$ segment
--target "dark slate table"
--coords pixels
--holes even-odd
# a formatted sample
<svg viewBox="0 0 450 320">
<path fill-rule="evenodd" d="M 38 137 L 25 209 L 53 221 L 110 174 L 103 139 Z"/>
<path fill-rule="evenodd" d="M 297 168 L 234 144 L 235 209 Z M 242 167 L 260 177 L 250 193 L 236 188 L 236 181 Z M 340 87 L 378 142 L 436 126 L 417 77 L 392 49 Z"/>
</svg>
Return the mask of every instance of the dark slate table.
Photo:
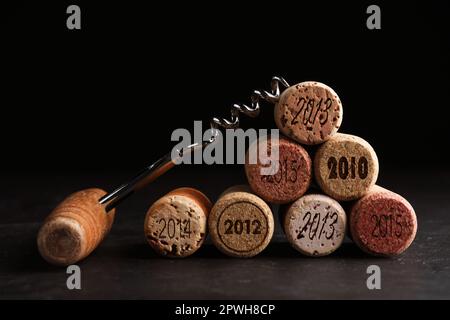
<svg viewBox="0 0 450 320">
<path fill-rule="evenodd" d="M 278 223 L 273 241 L 263 253 L 253 259 L 238 259 L 226 257 L 216 250 L 209 241 L 192 257 L 185 259 L 167 259 L 156 256 L 147 244 L 143 235 L 143 221 L 146 210 L 152 202 L 173 188 L 180 186 L 198 187 L 214 200 L 228 186 L 246 181 L 240 168 L 197 167 L 176 168 L 121 205 L 111 233 L 97 250 L 81 264 L 82 290 L 68 290 L 66 286 L 67 270 L 48 265 L 42 260 L 37 251 L 35 240 L 40 223 L 53 207 L 72 191 L 93 186 L 100 186 L 109 190 L 130 178 L 130 172 L 10 172 L 1 174 L 0 205 L 0 298 L 19 299 L 89 299 L 93 298 L 148 299 L 399 299 L 450 299 L 450 171 L 419 171 L 402 167 L 402 171 L 388 170 L 381 171 L 378 183 L 403 195 L 412 203 L 418 215 L 419 226 L 416 240 L 407 252 L 396 258 L 391 259 L 370 257 L 363 253 L 349 240 L 331 256 L 320 258 L 303 257 L 291 248 L 284 238 Z M 366 286 L 366 268 L 373 263 L 381 267 L 381 290 L 368 290 Z"/>
</svg>

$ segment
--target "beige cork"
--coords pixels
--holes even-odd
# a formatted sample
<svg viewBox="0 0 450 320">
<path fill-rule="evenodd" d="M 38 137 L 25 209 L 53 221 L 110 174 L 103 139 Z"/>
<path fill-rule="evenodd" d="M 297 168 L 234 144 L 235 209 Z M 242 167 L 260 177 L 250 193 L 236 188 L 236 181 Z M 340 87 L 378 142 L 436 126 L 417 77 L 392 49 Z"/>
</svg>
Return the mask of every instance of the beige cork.
<svg viewBox="0 0 450 320">
<path fill-rule="evenodd" d="M 316 182 L 325 193 L 339 201 L 354 200 L 364 196 L 368 191 L 376 182 L 379 170 L 378 158 L 374 150 L 368 142 L 359 137 L 351 135 L 338 133 L 322 145 L 317 151 L 314 158 L 314 170 Z"/>
<path fill-rule="evenodd" d="M 106 213 L 104 206 L 97 201 L 107 193 L 99 189 L 88 189 L 74 193 L 61 202 L 47 218 L 39 231 L 37 239 L 37 243 L 39 251 L 43 258 L 52 264 L 66 266 L 76 263 L 89 255 L 100 243 L 110 230 L 114 219 L 115 211 L 114 209 Z"/>
<path fill-rule="evenodd" d="M 338 130 L 342 122 L 343 116 L 343 109 L 341 101 L 333 89 L 322 83 L 309 81 L 297 84 L 288 88 L 282 93 L 278 102 L 275 107 L 274 112 L 275 121 L 279 129 L 287 136 L 303 144 L 313 145 L 322 143 L 334 135 Z"/>
<path fill-rule="evenodd" d="M 273 215 L 269 206 L 260 198 L 252 193 L 248 186 L 236 186 L 226 190 L 212 208 L 208 221 L 209 231 L 213 242 L 218 249 L 229 256 L 238 257 L 252 257 L 258 254 L 267 247 L 273 235 L 274 227 Z"/>
<path fill-rule="evenodd" d="M 310 256 L 324 256 L 330 254 L 340 247 L 345 237 L 346 231 L 346 215 L 344 210 L 338 202 L 327 196 L 319 194 L 309 194 L 300 198 L 291 204 L 285 212 L 282 221 L 285 234 L 291 245 L 297 250 L 303 254 Z"/>
<path fill-rule="evenodd" d="M 199 249 L 205 240 L 207 233 L 207 218 L 212 205 L 209 199 L 201 192 L 195 189 L 186 187 L 175 189 L 158 200 L 148 209 L 144 224 L 144 232 L 148 242 L 153 249 L 160 255 L 170 257 L 186 257 L 191 255 Z"/>
</svg>

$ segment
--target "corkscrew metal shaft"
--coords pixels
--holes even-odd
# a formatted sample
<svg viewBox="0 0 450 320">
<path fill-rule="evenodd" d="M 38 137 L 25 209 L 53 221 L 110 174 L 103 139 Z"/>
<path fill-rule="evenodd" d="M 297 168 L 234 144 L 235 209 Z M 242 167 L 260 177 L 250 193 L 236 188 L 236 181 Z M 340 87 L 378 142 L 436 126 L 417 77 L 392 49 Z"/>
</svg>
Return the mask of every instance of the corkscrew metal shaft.
<svg viewBox="0 0 450 320">
<path fill-rule="evenodd" d="M 260 99 L 274 104 L 278 101 L 280 94 L 280 85 L 286 88 L 290 86 L 282 77 L 273 77 L 271 83 L 271 92 L 254 90 L 251 96 L 251 105 L 239 104 L 234 104 L 231 108 L 231 116 L 230 120 L 226 119 L 213 118 L 210 123 L 211 136 L 209 140 L 201 142 L 197 142 L 177 151 L 178 157 L 180 159 L 188 154 L 193 153 L 215 142 L 220 128 L 229 129 L 234 129 L 239 127 L 240 113 L 252 117 L 258 117 L 260 110 Z M 171 158 L 173 153 L 169 152 L 146 168 L 127 183 L 122 185 L 110 193 L 102 197 L 99 201 L 100 204 L 104 205 L 107 212 L 114 208 L 123 200 L 135 192 L 153 181 L 173 167 L 174 167 L 176 159 Z"/>
</svg>

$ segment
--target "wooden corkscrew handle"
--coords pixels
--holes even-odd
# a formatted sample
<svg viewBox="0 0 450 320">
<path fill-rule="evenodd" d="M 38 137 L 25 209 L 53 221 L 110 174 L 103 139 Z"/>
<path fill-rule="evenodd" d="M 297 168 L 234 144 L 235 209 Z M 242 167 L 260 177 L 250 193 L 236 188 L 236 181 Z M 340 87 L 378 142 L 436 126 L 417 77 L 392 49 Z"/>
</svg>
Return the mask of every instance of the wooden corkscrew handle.
<svg viewBox="0 0 450 320">
<path fill-rule="evenodd" d="M 130 181 L 108 194 L 104 191 L 96 188 L 83 190 L 72 194 L 60 203 L 45 220 L 38 234 L 37 241 L 39 251 L 44 259 L 52 264 L 65 266 L 76 263 L 85 258 L 100 244 L 111 228 L 114 219 L 116 206 L 133 193 L 156 179 L 175 165 L 171 158 L 171 154 L 167 154 L 149 166 Z"/>
<path fill-rule="evenodd" d="M 76 263 L 89 255 L 100 243 L 108 233 L 112 225 L 115 213 L 115 208 L 106 213 L 105 206 L 99 203 L 99 199 L 107 193 L 100 189 L 93 188 L 80 191 L 72 194 L 59 204 L 46 219 L 38 234 L 37 243 L 39 251 L 43 258 L 50 263 L 64 266 Z"/>
</svg>

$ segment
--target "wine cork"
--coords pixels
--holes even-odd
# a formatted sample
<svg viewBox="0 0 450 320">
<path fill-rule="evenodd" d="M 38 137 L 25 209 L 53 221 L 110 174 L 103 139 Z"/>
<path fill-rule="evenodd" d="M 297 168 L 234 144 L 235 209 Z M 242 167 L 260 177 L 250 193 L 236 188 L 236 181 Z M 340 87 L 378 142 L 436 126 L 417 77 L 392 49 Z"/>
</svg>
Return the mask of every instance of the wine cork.
<svg viewBox="0 0 450 320">
<path fill-rule="evenodd" d="M 230 256 L 237 257 L 252 257 L 264 250 L 269 243 L 272 237 L 274 229 L 274 222 L 272 212 L 268 205 L 261 199 L 257 196 L 251 193 L 249 186 L 237 186 L 228 189 L 221 195 L 213 207 L 208 220 L 209 229 L 212 241 L 217 248 L 224 253 Z"/>
<path fill-rule="evenodd" d="M 375 184 L 378 176 L 379 168 L 378 159 L 375 152 L 368 142 L 356 136 L 338 133 L 333 137 L 322 145 L 317 151 L 314 158 L 314 170 L 316 182 L 325 193 L 334 198 L 341 201 L 358 199 L 367 193 L 370 188 Z"/>
<path fill-rule="evenodd" d="M 350 230 L 353 241 L 363 250 L 370 254 L 380 256 L 394 256 L 402 253 L 410 246 L 415 237 L 417 230 L 417 219 L 414 209 L 408 201 L 399 195 L 393 192 L 378 186 L 373 186 L 365 196 L 355 202 L 352 207 L 350 213 Z"/>
<path fill-rule="evenodd" d="M 212 205 L 209 199 L 202 193 L 196 189 L 183 187 L 176 189 L 167 194 L 158 200 L 148 209 L 145 220 L 144 227 L 144 232 L 148 242 L 153 249 L 160 255 L 171 257 L 186 257 L 197 251 L 201 246 L 206 238 L 207 230 L 207 218 Z"/>
<path fill-rule="evenodd" d="M 245 170 L 248 182 L 252 190 L 259 196 L 268 202 L 280 204 L 291 202 L 303 195 L 309 187 L 312 175 L 312 161 L 306 150 L 298 144 L 281 136 L 279 139 L 268 139 L 264 146 L 267 146 L 267 152 L 263 152 L 262 156 L 258 156 L 258 160 L 256 164 L 250 164 L 248 160 L 250 151 L 257 153 L 261 146 L 260 140 L 255 141 L 249 148 L 246 159 Z M 276 166 L 277 171 L 271 170 L 270 174 L 266 175 L 261 172 L 261 169 L 268 166 L 263 165 L 270 159 L 269 154 L 273 144 L 279 150 L 278 155 L 279 155 L 278 166 Z"/>
<path fill-rule="evenodd" d="M 97 201 L 107 193 L 99 189 L 89 189 L 77 192 L 71 195 L 58 205 L 47 218 L 39 231 L 37 239 L 37 243 L 39 251 L 43 258 L 52 264 L 64 266 L 74 264 L 88 256 L 100 243 L 110 230 L 114 219 L 115 209 L 113 209 L 107 213 L 104 207 Z"/>
<path fill-rule="evenodd" d="M 319 144 L 327 140 L 337 132 L 342 122 L 343 114 L 342 104 L 339 98 L 333 89 L 322 83 L 307 81 L 288 88 L 282 93 L 278 102 L 275 107 L 274 112 L 275 121 L 279 129 L 287 136 L 301 143 L 310 145 Z"/>
<path fill-rule="evenodd" d="M 325 256 L 335 251 L 342 243 L 345 237 L 346 229 L 346 215 L 344 210 L 338 202 L 328 196 L 320 194 L 309 194 L 300 198 L 287 207 L 282 220 L 282 225 L 286 236 L 291 245 L 297 250 L 303 254 L 310 256 Z"/>
</svg>

